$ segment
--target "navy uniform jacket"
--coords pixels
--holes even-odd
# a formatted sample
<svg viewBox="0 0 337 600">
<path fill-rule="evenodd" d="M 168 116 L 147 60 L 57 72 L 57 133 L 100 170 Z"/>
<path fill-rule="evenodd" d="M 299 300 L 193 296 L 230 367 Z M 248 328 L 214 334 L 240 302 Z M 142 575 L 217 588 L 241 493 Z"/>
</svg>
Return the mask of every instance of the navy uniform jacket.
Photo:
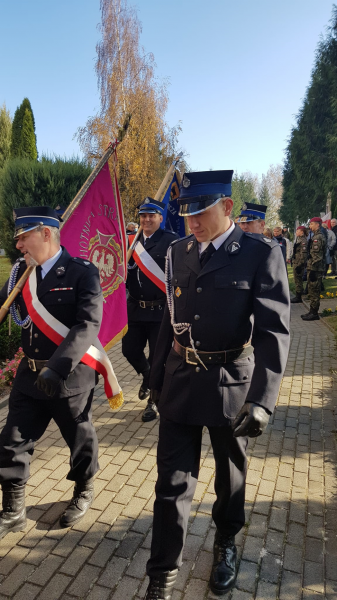
<svg viewBox="0 0 337 600">
<path fill-rule="evenodd" d="M 168 307 L 166 307 L 157 343 L 151 374 L 150 385 L 152 389 L 162 390 L 159 403 L 159 413 L 173 422 L 213 426 L 228 424 L 228 419 L 233 419 L 246 401 L 257 403 L 272 411 L 275 404 L 288 353 L 289 341 L 289 291 L 286 271 L 281 250 L 277 242 L 258 234 L 244 233 L 237 225 L 233 232 L 202 269 L 199 260 L 198 243 L 193 235 L 174 243 L 172 247 L 175 323 L 192 323 L 192 336 L 197 350 L 213 352 L 239 348 L 251 339 L 255 354 L 244 359 L 222 365 L 207 365 L 207 372 L 202 365 L 190 365 L 172 349 L 173 332 Z M 181 345 L 191 347 L 188 332 L 175 337 Z"/>
<path fill-rule="evenodd" d="M 22 328 L 22 346 L 25 353 L 31 358 L 38 360 L 48 360 L 47 366 L 59 373 L 64 380 L 57 394 L 58 397 L 68 397 L 88 391 L 96 385 L 98 378 L 97 371 L 79 361 L 91 344 L 103 349 L 97 338 L 101 323 L 102 315 L 103 299 L 98 270 L 93 264 L 78 258 L 72 258 L 65 248 L 56 263 L 37 287 L 37 296 L 45 308 L 57 319 L 70 329 L 69 333 L 59 346 L 53 342 L 34 324 L 26 329 Z M 13 385 L 25 394 L 40 398 L 45 398 L 44 394 L 38 391 L 34 384 L 38 374 L 29 369 L 27 359 L 23 358 L 21 362 Z M 27 316 L 27 308 L 20 293 L 17 300 L 22 320 Z M 7 297 L 8 281 L 0 291 L 0 304 L 2 305 Z M 27 267 L 23 260 L 18 275 L 18 280 Z M 68 290 L 51 291 L 57 288 L 68 288 L 73 288 Z"/>
<path fill-rule="evenodd" d="M 128 270 L 127 285 L 129 296 L 127 304 L 128 316 L 128 321 L 133 321 L 160 322 L 163 315 L 163 308 L 158 306 L 151 308 L 152 307 L 141 308 L 138 302 L 134 302 L 133 299 L 138 300 L 150 301 L 155 300 L 162 300 L 164 305 L 166 301 L 165 293 L 160 290 L 135 264 L 133 257 L 131 257 Z M 145 249 L 164 272 L 165 270 L 165 259 L 168 247 L 171 243 L 179 238 L 178 234 L 160 228 L 147 240 Z M 144 238 L 142 232 L 138 241 L 144 246 Z"/>
</svg>

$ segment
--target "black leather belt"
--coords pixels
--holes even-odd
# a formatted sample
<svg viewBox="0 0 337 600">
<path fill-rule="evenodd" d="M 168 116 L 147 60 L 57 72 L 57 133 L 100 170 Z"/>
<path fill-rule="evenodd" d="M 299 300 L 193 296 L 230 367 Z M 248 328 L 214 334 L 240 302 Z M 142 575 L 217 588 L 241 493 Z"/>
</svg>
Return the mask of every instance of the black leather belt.
<svg viewBox="0 0 337 600">
<path fill-rule="evenodd" d="M 160 307 L 164 306 L 166 301 L 166 297 L 160 300 L 145 301 L 134 299 L 129 293 L 129 299 L 134 302 L 138 304 L 142 308 L 143 308 L 151 307 L 152 311 L 156 306 L 160 306 Z"/>
<path fill-rule="evenodd" d="M 245 358 L 251 355 L 254 350 L 250 343 L 247 344 L 236 349 L 232 349 L 224 351 L 214 352 L 197 351 L 197 354 L 204 364 L 223 364 L 233 362 L 237 360 Z M 181 345 L 174 339 L 173 348 L 188 364 L 197 365 L 199 364 L 192 348 L 185 347 Z"/>
<path fill-rule="evenodd" d="M 49 360 L 38 360 L 32 359 L 25 354 L 25 358 L 26 357 L 28 361 L 28 365 L 30 369 L 31 370 L 35 372 L 40 370 L 45 367 L 48 361 Z"/>
</svg>

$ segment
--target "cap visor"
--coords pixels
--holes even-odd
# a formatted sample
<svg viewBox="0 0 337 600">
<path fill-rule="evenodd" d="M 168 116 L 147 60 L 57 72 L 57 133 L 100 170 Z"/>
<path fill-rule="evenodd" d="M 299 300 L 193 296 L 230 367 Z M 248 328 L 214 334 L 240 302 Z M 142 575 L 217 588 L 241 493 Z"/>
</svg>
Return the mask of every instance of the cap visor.
<svg viewBox="0 0 337 600">
<path fill-rule="evenodd" d="M 180 204 L 179 216 L 190 216 L 202 213 L 211 208 L 220 202 L 220 200 L 226 198 L 222 196 L 216 200 L 210 199 L 201 201 L 197 199 L 195 202 L 191 202 L 184 204 Z"/>
</svg>

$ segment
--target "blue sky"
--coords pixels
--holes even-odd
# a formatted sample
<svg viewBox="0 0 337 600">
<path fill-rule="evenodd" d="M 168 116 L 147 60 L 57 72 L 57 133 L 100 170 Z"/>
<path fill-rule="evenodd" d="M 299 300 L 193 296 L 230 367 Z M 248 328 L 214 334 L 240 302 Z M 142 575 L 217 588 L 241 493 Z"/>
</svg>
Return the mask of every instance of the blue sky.
<svg viewBox="0 0 337 600">
<path fill-rule="evenodd" d="M 146 51 L 154 53 L 159 78 L 168 78 L 170 102 L 167 117 L 170 127 L 182 121 L 181 145 L 189 155 L 188 162 L 194 170 L 232 168 L 241 172 L 249 170 L 260 175 L 266 172 L 270 164 L 282 163 L 287 138 L 309 81 L 317 44 L 331 17 L 332 2 L 327 0 L 239 0 L 229 2 L 225 0 L 171 0 L 167 3 L 160 0 L 128 0 L 137 7 L 142 27 L 142 42 Z M 5 102 L 12 115 L 25 96 L 30 99 L 34 112 L 39 152 L 69 156 L 81 153 L 73 134 L 100 107 L 94 66 L 96 54 L 95 47 L 99 37 L 97 26 L 100 20 L 99 0 L 59 0 L 55 3 L 38 0 L 17 0 L 13 2 L 0 0 L 0 51 L 2 58 L 0 66 L 0 104 Z"/>
</svg>

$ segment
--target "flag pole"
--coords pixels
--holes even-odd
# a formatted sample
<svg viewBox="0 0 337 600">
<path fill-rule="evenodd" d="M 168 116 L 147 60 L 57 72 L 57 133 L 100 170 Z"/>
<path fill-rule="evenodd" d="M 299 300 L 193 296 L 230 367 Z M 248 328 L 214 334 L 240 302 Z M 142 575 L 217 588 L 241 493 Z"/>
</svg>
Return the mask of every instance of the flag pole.
<svg viewBox="0 0 337 600">
<path fill-rule="evenodd" d="M 183 154 L 181 151 L 173 161 L 168 170 L 154 198 L 154 199 L 158 201 L 162 201 L 166 191 L 169 183 L 172 178 L 175 171 L 177 165 Z M 128 264 L 136 244 L 142 231 L 142 226 L 140 226 L 127 253 L 127 264 Z"/>
<path fill-rule="evenodd" d="M 91 185 L 110 157 L 116 150 L 119 143 L 123 140 L 129 126 L 131 115 L 127 115 L 121 129 L 119 130 L 117 138 L 114 143 L 110 142 L 105 152 L 75 197 L 62 215 L 62 221 L 60 224 L 60 230 L 68 220 L 74 211 L 78 206 Z"/>
</svg>

